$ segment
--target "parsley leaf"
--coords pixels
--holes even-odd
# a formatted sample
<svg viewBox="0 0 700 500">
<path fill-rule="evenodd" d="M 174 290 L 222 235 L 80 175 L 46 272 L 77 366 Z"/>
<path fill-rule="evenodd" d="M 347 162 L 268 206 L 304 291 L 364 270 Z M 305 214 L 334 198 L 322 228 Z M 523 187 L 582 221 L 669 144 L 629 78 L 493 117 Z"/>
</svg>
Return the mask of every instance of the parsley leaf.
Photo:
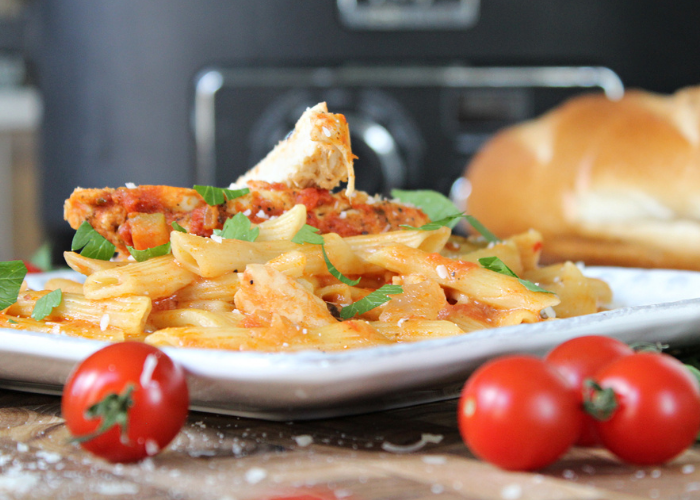
<svg viewBox="0 0 700 500">
<path fill-rule="evenodd" d="M 439 220 L 432 221 L 423 225 L 424 226 L 416 227 L 402 224 L 400 227 L 413 230 L 418 230 L 427 231 L 436 230 L 440 228 L 445 226 L 449 226 L 453 221 L 458 219 L 468 217 L 464 214 L 460 213 L 451 215 Z"/>
<path fill-rule="evenodd" d="M 41 321 L 51 313 L 53 309 L 61 304 L 62 298 L 62 293 L 61 289 L 56 289 L 38 299 L 32 311 L 31 316 L 34 320 Z"/>
<path fill-rule="evenodd" d="M 212 232 L 216 235 L 226 239 L 234 239 L 252 242 L 256 240 L 259 234 L 260 230 L 258 227 L 253 228 L 249 219 L 241 213 L 237 213 L 233 217 L 226 220 L 222 230 L 216 229 Z"/>
<path fill-rule="evenodd" d="M 479 262 L 484 268 L 498 273 L 516 278 L 525 288 L 534 292 L 555 293 L 542 288 L 529 281 L 521 279 L 509 268 L 507 266 L 500 258 L 494 256 L 492 257 L 479 258 Z"/>
<path fill-rule="evenodd" d="M 436 191 L 428 190 L 404 190 L 394 189 L 390 192 L 392 196 L 402 202 L 414 205 L 422 209 L 431 221 L 439 221 L 459 212 L 458 208 L 447 197 Z M 447 225 L 452 229 L 457 223 L 458 219 L 453 219 Z"/>
<path fill-rule="evenodd" d="M 76 251 L 81 250 L 80 254 L 88 258 L 92 258 L 102 260 L 110 260 L 114 254 L 115 250 L 115 246 L 101 235 L 86 221 L 84 221 L 74 235 L 71 246 L 72 251 Z"/>
<path fill-rule="evenodd" d="M 356 315 L 360 315 L 385 303 L 392 299 L 388 296 L 402 293 L 404 289 L 399 285 L 389 285 L 387 284 L 378 289 L 356 302 L 342 309 L 340 313 L 341 318 L 345 320 L 352 318 Z"/>
<path fill-rule="evenodd" d="M 319 229 L 306 224 L 302 226 L 292 239 L 291 241 L 298 244 L 311 243 L 309 244 L 323 245 L 324 241 L 323 237 L 318 233 Z"/>
<path fill-rule="evenodd" d="M 171 250 L 171 245 L 169 241 L 167 243 L 153 247 L 141 250 L 138 250 L 130 246 L 127 246 L 128 252 L 134 257 L 137 262 L 143 262 L 152 258 L 169 254 Z"/>
<path fill-rule="evenodd" d="M 321 245 L 323 255 L 328 271 L 329 269 L 330 274 L 343 283 L 351 286 L 355 286 L 360 282 L 360 278 L 352 280 L 343 275 L 331 262 L 325 249 L 323 237 L 317 232 L 320 230 L 310 225 L 306 224 L 295 234 L 291 241 L 298 244 L 310 243 L 309 244 Z"/>
<path fill-rule="evenodd" d="M 0 262 L 0 309 L 5 309 L 16 302 L 24 278 L 27 273 L 27 269 L 24 263 L 19 259 L 14 261 Z"/>
<path fill-rule="evenodd" d="M 174 230 L 179 231 L 177 232 L 187 233 L 187 230 L 177 223 L 179 222 L 173 221 L 171 224 Z"/>
<path fill-rule="evenodd" d="M 353 280 L 348 278 L 338 271 L 336 267 L 331 263 L 325 250 L 325 246 L 321 245 L 322 253 L 328 269 L 332 276 L 339 280 L 343 283 L 350 286 L 355 286 L 360 282 L 360 278 Z"/>
<path fill-rule="evenodd" d="M 477 231 L 490 243 L 499 243 L 501 240 L 492 233 L 480 222 L 473 216 L 469 215 L 465 215 L 465 217 L 472 227 Z"/>
<path fill-rule="evenodd" d="M 449 226 L 452 227 L 454 221 L 463 218 L 467 219 L 471 226 L 483 236 L 489 243 L 498 243 L 501 241 L 473 216 L 462 213 L 459 213 L 450 215 L 439 220 L 432 221 L 419 227 L 415 227 L 408 225 L 401 225 L 401 227 L 413 230 L 422 230 L 424 231 L 435 230 L 445 226 Z"/>
<path fill-rule="evenodd" d="M 247 188 L 233 190 L 225 188 L 220 188 L 211 186 L 194 185 L 193 188 L 196 192 L 200 194 L 207 204 L 211 206 L 215 206 L 224 203 L 225 201 L 234 199 L 249 193 L 251 191 Z"/>
</svg>

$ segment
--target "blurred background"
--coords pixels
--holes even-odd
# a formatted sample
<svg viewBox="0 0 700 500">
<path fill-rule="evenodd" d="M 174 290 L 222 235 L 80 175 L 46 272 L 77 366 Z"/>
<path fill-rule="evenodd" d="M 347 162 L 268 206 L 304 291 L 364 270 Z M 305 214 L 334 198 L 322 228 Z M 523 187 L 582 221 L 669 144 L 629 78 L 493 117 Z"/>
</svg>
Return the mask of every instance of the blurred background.
<svg viewBox="0 0 700 500">
<path fill-rule="evenodd" d="M 581 2 L 549 0 L 267 0 L 0 0 L 0 260 L 31 257 L 46 242 L 52 246 L 55 263 L 74 233 L 63 220 L 63 202 L 75 187 L 117 187 L 127 183 L 190 186 L 196 183 L 226 186 L 263 157 L 290 129 L 305 108 L 323 100 L 349 118 L 361 189 L 387 193 L 392 188 L 429 188 L 448 193 L 461 189 L 457 181 L 472 155 L 496 129 L 540 114 L 576 93 L 596 91 L 618 98 L 625 88 L 635 87 L 666 93 L 700 82 L 700 1 L 589 0 Z"/>
</svg>

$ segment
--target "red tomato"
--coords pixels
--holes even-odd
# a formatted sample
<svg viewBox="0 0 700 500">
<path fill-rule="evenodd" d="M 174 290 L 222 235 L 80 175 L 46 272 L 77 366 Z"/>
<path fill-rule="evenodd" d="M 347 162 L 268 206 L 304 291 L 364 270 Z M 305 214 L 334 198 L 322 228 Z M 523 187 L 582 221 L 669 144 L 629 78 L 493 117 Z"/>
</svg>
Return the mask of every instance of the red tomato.
<svg viewBox="0 0 700 500">
<path fill-rule="evenodd" d="M 171 442 L 184 424 L 188 411 L 189 397 L 184 370 L 160 350 L 147 344 L 136 342 L 124 342 L 110 345 L 94 353 L 77 366 L 71 375 L 63 391 L 62 412 L 71 434 L 81 441 L 82 447 L 101 457 L 114 462 L 131 462 L 156 454 Z M 111 426 L 103 432 L 100 427 L 111 422 Z"/>
<path fill-rule="evenodd" d="M 605 366 L 618 358 L 634 354 L 634 350 L 626 344 L 616 339 L 610 337 L 590 335 L 571 339 L 559 345 L 547 354 L 545 361 L 551 365 L 555 366 L 564 377 L 579 392 L 581 403 L 583 402 L 583 384 L 585 380 L 591 378 Z M 585 414 L 582 432 L 576 443 L 581 446 L 591 446 L 601 443 L 595 431 L 594 418 Z"/>
<path fill-rule="evenodd" d="M 509 356 L 499 358 L 484 365 L 471 376 L 463 389 L 458 408 L 458 424 L 463 440 L 475 455 L 502 468 L 512 470 L 534 470 L 547 466 L 559 458 L 575 441 L 580 434 L 583 417 L 578 396 L 555 368 L 536 358 L 528 356 Z"/>
<path fill-rule="evenodd" d="M 44 272 L 42 269 L 37 266 L 26 260 L 23 260 L 23 264 L 24 263 L 28 273 L 40 273 Z"/>
<path fill-rule="evenodd" d="M 605 447 L 623 460 L 635 464 L 646 465 L 661 464 L 677 456 L 694 442 L 700 428 L 700 387 L 695 379 L 681 362 L 670 356 L 658 353 L 640 353 L 621 358 L 601 370 L 594 378 L 603 389 L 610 388 L 614 391 L 618 405 L 610 419 L 596 422 L 596 429 Z"/>
</svg>

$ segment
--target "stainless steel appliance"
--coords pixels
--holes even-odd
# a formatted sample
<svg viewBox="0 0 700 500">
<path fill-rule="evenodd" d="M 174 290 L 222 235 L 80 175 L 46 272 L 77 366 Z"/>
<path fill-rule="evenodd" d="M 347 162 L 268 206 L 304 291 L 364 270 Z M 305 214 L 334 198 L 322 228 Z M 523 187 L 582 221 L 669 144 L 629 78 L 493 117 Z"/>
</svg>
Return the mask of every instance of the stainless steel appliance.
<svg viewBox="0 0 700 500">
<path fill-rule="evenodd" d="M 468 160 L 494 131 L 507 125 L 538 115 L 567 96 L 591 88 L 602 89 L 612 100 L 621 97 L 625 89 L 619 77 L 611 69 L 596 67 L 477 67 L 455 66 L 367 66 L 346 65 L 339 67 L 317 67 L 307 68 L 273 67 L 254 68 L 244 67 L 208 68 L 196 77 L 193 126 L 196 154 L 195 181 L 201 184 L 226 185 L 251 167 L 287 135 L 305 108 L 325 100 L 332 111 L 344 113 L 350 125 L 359 189 L 388 194 L 392 188 L 424 188 L 447 192 L 454 181 L 459 178 Z"/>
<path fill-rule="evenodd" d="M 59 253 L 73 234 L 62 218 L 62 203 L 76 185 L 87 187 L 117 186 L 127 182 L 190 186 L 197 181 L 225 185 L 260 158 L 289 128 L 304 107 L 325 99 L 333 110 L 349 115 L 364 188 L 386 192 L 392 187 L 429 187 L 447 192 L 469 156 L 496 128 L 540 113 L 574 93 L 599 87 L 614 95 L 623 84 L 665 92 L 699 81 L 700 31 L 696 29 L 700 2 L 668 3 L 645 0 L 593 0 L 585 2 L 485 0 L 41 0 L 29 0 L 22 21 L 0 31 L 0 50 L 21 51 L 28 65 L 29 81 L 39 87 L 44 105 L 41 138 L 43 222 Z"/>
</svg>

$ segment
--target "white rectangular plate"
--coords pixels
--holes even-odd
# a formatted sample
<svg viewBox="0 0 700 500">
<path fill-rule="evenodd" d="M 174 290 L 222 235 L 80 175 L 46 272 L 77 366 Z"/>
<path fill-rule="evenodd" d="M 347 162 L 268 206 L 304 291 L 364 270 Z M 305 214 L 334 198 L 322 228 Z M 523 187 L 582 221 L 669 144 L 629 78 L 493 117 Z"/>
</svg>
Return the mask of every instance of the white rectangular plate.
<svg viewBox="0 0 700 500">
<path fill-rule="evenodd" d="M 291 353 L 269 353 L 167 348 L 166 352 L 188 370 L 192 409 L 274 420 L 312 419 L 354 414 L 412 405 L 456 397 L 469 374 L 487 359 L 510 353 L 530 353 L 539 355 L 566 339 L 589 334 L 609 335 L 627 341 L 667 342 L 676 345 L 692 344 L 700 340 L 700 272 L 591 267 L 584 270 L 587 276 L 603 278 L 613 287 L 616 309 L 587 316 L 485 330 L 454 337 L 336 353 L 307 352 Z M 102 346 L 102 342 L 58 335 L 0 329 L 0 386 L 28 391 L 58 394 L 74 365 Z M 32 276 L 40 281 L 44 276 Z"/>
</svg>

